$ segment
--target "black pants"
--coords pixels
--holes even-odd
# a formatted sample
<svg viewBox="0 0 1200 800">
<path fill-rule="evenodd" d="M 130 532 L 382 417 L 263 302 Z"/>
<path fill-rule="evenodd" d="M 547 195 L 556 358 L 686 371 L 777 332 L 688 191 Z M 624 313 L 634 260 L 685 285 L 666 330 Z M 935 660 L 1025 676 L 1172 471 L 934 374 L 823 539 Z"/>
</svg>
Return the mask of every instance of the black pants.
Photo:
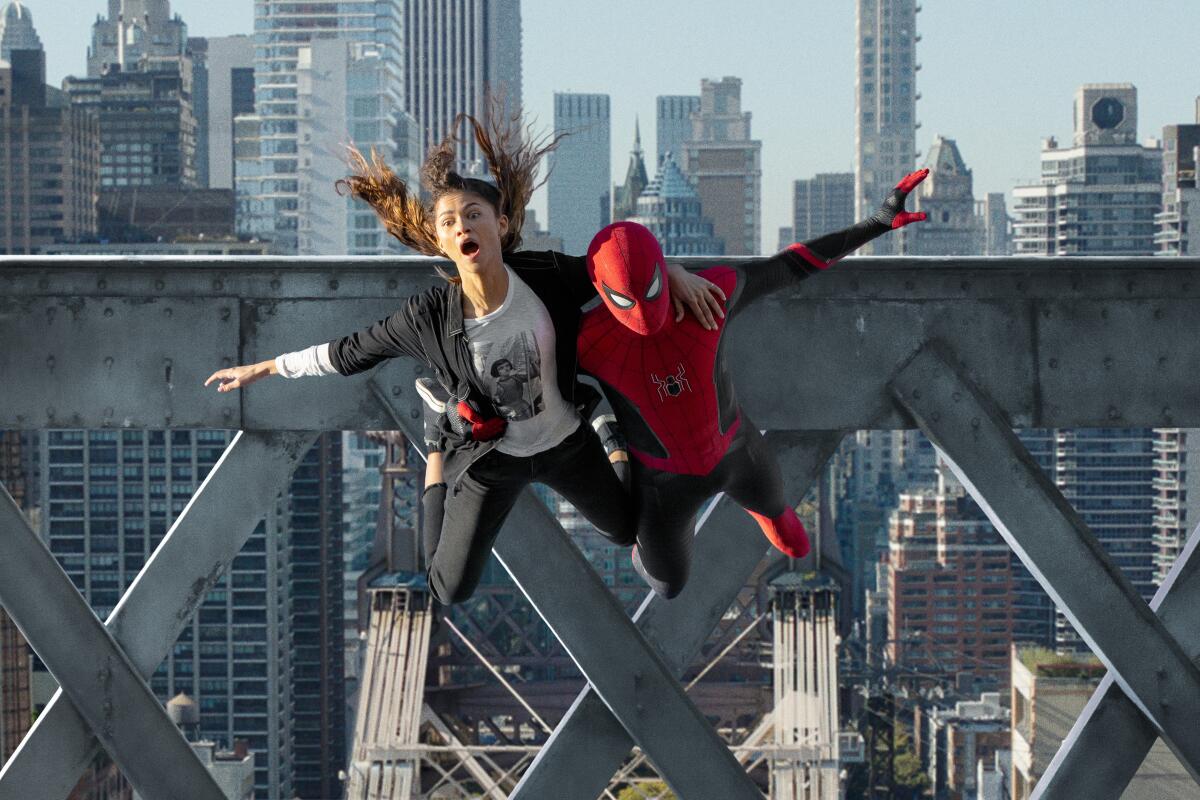
<svg viewBox="0 0 1200 800">
<path fill-rule="evenodd" d="M 637 516 L 638 570 L 656 592 L 668 598 L 676 596 L 683 588 L 689 575 L 695 517 L 704 502 L 722 491 L 744 508 L 769 517 L 776 517 L 786 510 L 781 471 L 774 453 L 753 424 L 742 414 L 739 428 L 728 451 L 712 472 L 703 476 L 670 473 L 646 467 L 633 459 L 632 489 Z"/>
<path fill-rule="evenodd" d="M 469 599 L 478 584 L 497 535 L 522 490 L 533 481 L 547 484 L 577 508 L 600 532 L 619 546 L 633 545 L 636 529 L 629 494 L 616 476 L 591 425 L 582 424 L 560 444 L 544 452 L 521 458 L 492 450 L 471 465 L 461 479 L 459 492 L 447 502 L 444 483 L 427 488 L 422 499 L 423 512 L 422 535 L 430 588 L 434 596 L 445 605 Z"/>
</svg>

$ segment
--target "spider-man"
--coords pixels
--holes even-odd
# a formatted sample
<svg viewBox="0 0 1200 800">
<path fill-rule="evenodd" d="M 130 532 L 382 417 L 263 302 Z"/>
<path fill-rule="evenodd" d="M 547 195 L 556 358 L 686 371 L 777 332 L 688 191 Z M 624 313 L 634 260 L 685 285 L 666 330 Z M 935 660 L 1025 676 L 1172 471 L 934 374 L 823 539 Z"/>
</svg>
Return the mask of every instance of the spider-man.
<svg viewBox="0 0 1200 800">
<path fill-rule="evenodd" d="M 670 598 L 683 589 L 689 571 L 694 517 L 705 500 L 723 491 L 751 513 L 773 546 L 792 557 L 803 557 L 809 550 L 808 534 L 792 508 L 784 500 L 779 464 L 758 431 L 740 408 L 722 348 L 725 324 L 762 295 L 819 272 L 862 245 L 885 232 L 926 218 L 924 213 L 903 210 L 907 194 L 929 174 L 922 169 L 903 178 L 872 217 L 849 228 L 805 243 L 796 243 L 773 257 L 736 266 L 716 266 L 698 273 L 719 287 L 727 297 L 725 317 L 710 331 L 690 316 L 678 322 L 672 317 L 663 254 L 655 237 L 641 225 L 623 221 L 604 228 L 593 240 L 588 251 L 589 274 L 604 303 L 585 314 L 577 341 L 581 368 L 600 381 L 629 442 L 632 490 L 638 514 L 638 545 L 634 552 L 634 565 L 656 592 Z"/>
</svg>

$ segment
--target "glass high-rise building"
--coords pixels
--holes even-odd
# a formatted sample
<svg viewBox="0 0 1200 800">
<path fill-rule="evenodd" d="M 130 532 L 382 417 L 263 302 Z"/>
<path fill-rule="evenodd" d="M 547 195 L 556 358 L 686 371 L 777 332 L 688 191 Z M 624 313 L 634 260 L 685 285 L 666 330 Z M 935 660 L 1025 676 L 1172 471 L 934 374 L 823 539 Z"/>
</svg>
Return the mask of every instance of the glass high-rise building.
<svg viewBox="0 0 1200 800">
<path fill-rule="evenodd" d="M 1075 129 L 1073 147 L 1060 147 L 1052 136 L 1043 142 L 1040 184 L 1015 187 L 1014 255 L 1149 256 L 1155 253 L 1155 221 L 1163 200 L 1162 149 L 1137 143 L 1137 92 L 1133 84 L 1088 84 L 1077 89 L 1074 107 Z"/>
<path fill-rule="evenodd" d="M 319 40 L 338 39 L 375 45 L 392 85 L 401 86 L 404 48 L 404 4 L 399 0 L 370 3 L 355 2 L 299 3 L 276 0 L 255 0 L 255 115 L 240 117 L 236 125 L 238 131 L 236 184 L 239 232 L 273 242 L 276 253 L 298 253 L 301 185 L 299 68 L 301 48 Z"/>
<path fill-rule="evenodd" d="M 550 173 L 547 183 L 548 225 L 552 234 L 562 238 L 565 251 L 572 254 L 583 255 L 594 235 L 611 220 L 611 158 L 610 97 L 604 94 L 555 93 L 554 100 L 554 135 L 566 134 L 549 158 Z"/>
<path fill-rule="evenodd" d="M 699 95 L 664 95 L 656 97 L 656 161 L 654 165 L 655 169 L 668 152 L 673 154 L 677 163 L 683 158 L 683 143 L 691 138 L 692 132 L 691 115 L 700 110 L 701 99 Z"/>
<path fill-rule="evenodd" d="M 863 219 L 872 214 L 899 179 L 912 170 L 916 156 L 916 74 L 919 66 L 916 62 L 915 47 L 919 38 L 916 33 L 917 0 L 858 0 L 856 9 L 855 160 L 855 219 Z M 861 254 L 887 255 L 901 252 L 903 235 L 880 237 L 862 248 Z"/>
<path fill-rule="evenodd" d="M 404 252 L 402 244 L 388 232 L 371 207 L 348 194 L 334 192 L 332 186 L 347 173 L 347 144 L 351 144 L 368 158 L 375 151 L 396 174 L 413 186 L 418 180 L 420 131 L 415 120 L 403 110 L 399 86 L 376 44 L 333 40 L 320 40 L 300 49 L 298 80 L 300 162 L 304 165 L 299 181 L 298 251 L 302 255 L 381 255 Z"/>
<path fill-rule="evenodd" d="M 183 691 L 199 704 L 199 735 L 227 748 L 244 738 L 255 756 L 255 793 L 260 797 L 336 796 L 336 772 L 344 766 L 345 751 L 342 682 L 340 435 L 325 434 L 297 468 L 288 494 L 265 512 L 265 518 L 207 596 L 149 682 L 162 703 Z M 40 456 L 41 533 L 54 555 L 101 620 L 108 616 L 232 438 L 232 432 L 209 430 L 56 430 L 43 433 Z"/>
</svg>

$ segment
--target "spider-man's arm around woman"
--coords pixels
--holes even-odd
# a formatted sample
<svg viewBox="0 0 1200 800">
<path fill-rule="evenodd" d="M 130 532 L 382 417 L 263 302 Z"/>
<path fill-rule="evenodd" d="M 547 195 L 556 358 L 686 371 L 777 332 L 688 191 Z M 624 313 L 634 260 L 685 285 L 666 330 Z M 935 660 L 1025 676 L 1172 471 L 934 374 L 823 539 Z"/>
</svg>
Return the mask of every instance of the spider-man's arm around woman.
<svg viewBox="0 0 1200 800">
<path fill-rule="evenodd" d="M 776 255 L 764 260 L 749 263 L 739 268 L 739 289 L 730 302 L 728 313 L 735 314 L 754 300 L 772 291 L 821 272 L 863 245 L 879 236 L 914 222 L 926 219 L 925 212 L 911 212 L 904 209 L 907 196 L 929 174 L 927 168 L 906 175 L 892 190 L 881 206 L 871 217 L 848 228 L 821 236 L 806 242 L 794 244 Z"/>
</svg>

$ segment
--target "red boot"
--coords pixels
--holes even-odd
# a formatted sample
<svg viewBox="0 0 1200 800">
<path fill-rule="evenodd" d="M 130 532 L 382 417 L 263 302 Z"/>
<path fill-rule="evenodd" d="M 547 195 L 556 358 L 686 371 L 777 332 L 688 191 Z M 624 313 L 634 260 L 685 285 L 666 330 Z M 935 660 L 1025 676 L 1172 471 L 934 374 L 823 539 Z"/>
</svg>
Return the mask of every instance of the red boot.
<svg viewBox="0 0 1200 800">
<path fill-rule="evenodd" d="M 766 537 L 775 548 L 792 558 L 802 558 L 810 552 L 810 542 L 803 524 L 796 515 L 793 509 L 788 508 L 781 514 L 773 518 L 747 510 L 759 525 Z"/>
</svg>

